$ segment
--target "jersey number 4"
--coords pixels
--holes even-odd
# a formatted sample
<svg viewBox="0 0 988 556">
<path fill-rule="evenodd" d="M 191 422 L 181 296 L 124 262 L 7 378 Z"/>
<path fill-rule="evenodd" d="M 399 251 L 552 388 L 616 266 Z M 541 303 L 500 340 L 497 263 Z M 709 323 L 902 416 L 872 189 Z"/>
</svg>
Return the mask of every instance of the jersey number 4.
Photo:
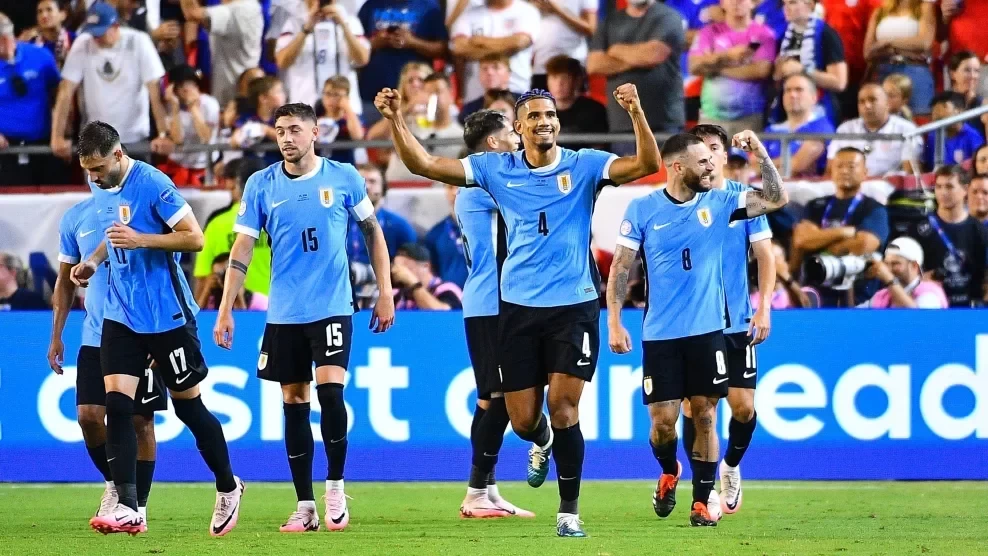
<svg viewBox="0 0 988 556">
<path fill-rule="evenodd" d="M 538 227 L 538 231 L 541 235 L 546 236 L 549 234 L 549 228 L 547 222 L 546 212 L 542 211 L 539 214 Z"/>
</svg>

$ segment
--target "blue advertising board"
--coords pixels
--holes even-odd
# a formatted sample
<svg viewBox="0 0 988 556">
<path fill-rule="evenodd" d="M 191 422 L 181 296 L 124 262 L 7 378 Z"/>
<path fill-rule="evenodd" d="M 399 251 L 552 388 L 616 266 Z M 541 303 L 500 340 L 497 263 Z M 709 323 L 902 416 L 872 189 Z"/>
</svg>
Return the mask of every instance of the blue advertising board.
<svg viewBox="0 0 988 556">
<path fill-rule="evenodd" d="M 743 465 L 747 479 L 988 479 L 984 458 L 988 448 L 988 310 L 776 311 L 771 338 L 758 350 L 759 380 L 756 401 L 758 428 Z M 459 313 L 399 312 L 395 327 L 383 336 L 369 333 L 366 312 L 354 316 L 354 341 L 345 391 L 350 423 L 347 480 L 466 480 L 470 457 L 468 437 L 475 390 Z M 74 410 L 74 368 L 82 315 L 74 312 L 65 330 L 66 374 L 59 377 L 49 370 L 46 360 L 51 315 L 44 313 L 0 313 L 0 481 L 78 481 L 99 479 L 86 455 Z M 223 423 L 236 473 L 249 480 L 288 480 L 289 475 L 283 442 L 283 413 L 279 387 L 254 377 L 265 314 L 237 313 L 234 350 L 217 349 L 211 337 L 215 313 L 202 312 L 198 324 L 210 373 L 202 386 L 205 403 Z M 647 443 L 649 424 L 646 410 L 641 404 L 641 350 L 638 344 L 629 355 L 617 356 L 603 347 L 596 376 L 583 395 L 580 420 L 587 442 L 585 479 L 654 479 L 659 471 Z M 158 462 L 155 480 L 207 480 L 211 478 L 183 424 L 170 411 L 157 415 Z M 526 445 L 509 432 L 498 468 L 498 477 L 519 480 L 524 474 Z M 641 312 L 627 311 L 624 322 L 635 337 L 640 329 Z M 722 403 L 717 429 L 725 440 L 730 410 Z M 313 434 L 320 443 L 318 400 L 313 396 Z M 326 458 L 317 456 L 315 477 L 319 478 Z"/>
</svg>

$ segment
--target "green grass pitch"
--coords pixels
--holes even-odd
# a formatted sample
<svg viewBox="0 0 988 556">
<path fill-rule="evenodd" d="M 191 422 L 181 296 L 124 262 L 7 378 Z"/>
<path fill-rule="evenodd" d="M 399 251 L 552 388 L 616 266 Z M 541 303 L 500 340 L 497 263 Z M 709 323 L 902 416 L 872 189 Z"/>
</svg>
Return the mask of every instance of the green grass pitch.
<svg viewBox="0 0 988 556">
<path fill-rule="evenodd" d="M 590 539 L 561 539 L 554 536 L 556 489 L 550 481 L 537 490 L 520 483 L 504 483 L 500 490 L 511 502 L 536 512 L 536 519 L 461 520 L 457 513 L 466 485 L 453 483 L 347 483 L 352 519 L 346 531 L 334 533 L 279 534 L 278 527 L 296 506 L 291 483 L 249 483 L 237 528 L 225 538 L 211 539 L 206 530 L 215 494 L 209 484 L 155 484 L 149 505 L 149 533 L 135 538 L 124 535 L 104 536 L 89 530 L 88 519 L 98 504 L 103 485 L 0 485 L 0 555 L 116 555 L 306 554 L 359 555 L 488 555 L 505 556 L 665 554 L 795 554 L 927 554 L 962 555 L 988 554 L 987 512 L 988 483 L 913 483 L 745 482 L 743 510 L 722 520 L 717 528 L 700 529 L 688 527 L 689 482 L 682 482 L 678 492 L 680 503 L 669 519 L 659 520 L 651 509 L 651 482 L 584 482 L 580 513 Z"/>
</svg>

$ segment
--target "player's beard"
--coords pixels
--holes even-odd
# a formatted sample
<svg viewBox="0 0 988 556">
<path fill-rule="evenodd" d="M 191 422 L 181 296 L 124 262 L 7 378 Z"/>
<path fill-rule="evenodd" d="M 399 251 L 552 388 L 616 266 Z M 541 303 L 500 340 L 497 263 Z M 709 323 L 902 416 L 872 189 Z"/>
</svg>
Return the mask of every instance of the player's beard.
<svg viewBox="0 0 988 556">
<path fill-rule="evenodd" d="M 292 145 L 295 150 L 291 152 L 291 155 L 287 154 L 282 150 L 282 154 L 285 161 L 290 163 L 295 164 L 302 160 L 308 153 L 312 146 L 311 143 L 304 148 L 296 144 Z"/>
<path fill-rule="evenodd" d="M 531 135 L 531 141 L 536 149 L 542 152 L 546 152 L 550 150 L 555 146 L 557 133 L 554 130 L 550 129 L 550 135 L 546 136 L 537 134 L 536 131 L 541 131 L 541 129 L 535 129 Z"/>
<path fill-rule="evenodd" d="M 122 175 L 123 173 L 122 164 L 118 161 L 116 168 L 108 172 L 106 177 L 97 184 L 98 187 L 105 190 L 112 189 L 120 185 L 122 181 Z"/>
<path fill-rule="evenodd" d="M 688 168 L 683 175 L 683 183 L 691 190 L 697 193 L 701 193 L 709 191 L 711 190 L 713 177 L 712 173 L 698 174 Z"/>
</svg>

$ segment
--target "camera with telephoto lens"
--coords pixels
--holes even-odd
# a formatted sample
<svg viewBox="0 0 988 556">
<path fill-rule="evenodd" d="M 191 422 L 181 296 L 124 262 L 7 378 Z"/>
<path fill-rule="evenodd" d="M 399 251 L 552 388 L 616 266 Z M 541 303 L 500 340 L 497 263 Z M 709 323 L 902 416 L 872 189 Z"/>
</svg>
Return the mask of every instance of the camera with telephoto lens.
<svg viewBox="0 0 988 556">
<path fill-rule="evenodd" d="M 880 256 L 876 253 L 870 256 L 847 255 L 837 256 L 826 254 L 818 254 L 806 260 L 803 266 L 803 273 L 804 281 L 807 285 L 828 287 L 834 290 L 847 290 L 851 288 L 855 280 L 871 266 L 876 260 L 880 260 Z"/>
</svg>

